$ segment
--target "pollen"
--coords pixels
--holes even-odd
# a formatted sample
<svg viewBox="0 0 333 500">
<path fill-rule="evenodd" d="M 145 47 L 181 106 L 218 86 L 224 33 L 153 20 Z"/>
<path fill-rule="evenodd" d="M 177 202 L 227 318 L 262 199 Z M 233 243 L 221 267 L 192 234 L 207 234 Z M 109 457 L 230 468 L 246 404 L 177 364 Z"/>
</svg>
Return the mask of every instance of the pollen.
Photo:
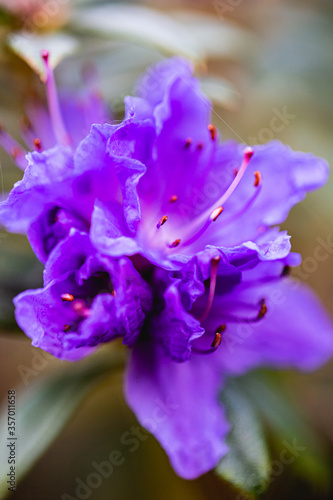
<svg viewBox="0 0 333 500">
<path fill-rule="evenodd" d="M 213 211 L 210 216 L 211 221 L 216 221 L 219 216 L 220 216 L 223 211 L 223 207 L 221 206 L 213 210 Z"/>
<path fill-rule="evenodd" d="M 165 214 L 159 221 L 156 226 L 157 228 L 158 229 L 165 224 L 168 219 L 168 218 Z"/>
<path fill-rule="evenodd" d="M 192 138 L 188 137 L 185 142 L 185 149 L 188 149 L 191 145 L 193 141 L 192 142 Z"/>
<path fill-rule="evenodd" d="M 175 248 L 179 245 L 181 241 L 180 239 L 177 239 L 168 246 L 171 248 Z"/>
<path fill-rule="evenodd" d="M 213 141 L 216 140 L 217 134 L 217 130 L 216 128 L 213 124 L 209 124 L 208 127 L 209 133 L 210 131 L 211 138 Z"/>
<path fill-rule="evenodd" d="M 35 138 L 33 141 L 33 145 L 35 146 L 36 150 L 40 152 L 42 149 L 42 144 L 40 139 L 39 138 Z"/>
<path fill-rule="evenodd" d="M 169 203 L 174 203 L 178 200 L 178 196 L 177 195 L 173 195 L 174 196 L 171 196 L 169 201 L 171 202 Z"/>
<path fill-rule="evenodd" d="M 257 187 L 261 184 L 262 180 L 262 176 L 260 172 L 259 171 L 255 171 L 254 174 L 255 177 L 254 186 Z"/>
<path fill-rule="evenodd" d="M 266 299 L 262 299 L 260 302 L 260 309 L 258 315 L 258 319 L 263 319 L 266 314 L 268 310 L 267 307 L 265 300 Z"/>
<path fill-rule="evenodd" d="M 65 293 L 60 296 L 62 301 L 65 302 L 72 302 L 74 301 L 74 297 L 73 295 L 68 293 Z"/>
</svg>

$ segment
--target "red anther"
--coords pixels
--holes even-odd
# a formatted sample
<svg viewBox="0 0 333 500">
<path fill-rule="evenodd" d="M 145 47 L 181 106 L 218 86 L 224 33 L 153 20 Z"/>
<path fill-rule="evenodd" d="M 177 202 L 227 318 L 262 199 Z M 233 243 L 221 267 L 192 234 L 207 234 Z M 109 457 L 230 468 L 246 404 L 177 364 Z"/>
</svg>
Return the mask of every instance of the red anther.
<svg viewBox="0 0 333 500">
<path fill-rule="evenodd" d="M 266 314 L 268 309 L 264 298 L 260 302 L 260 310 L 258 314 L 258 320 L 264 318 L 264 317 Z"/>
<path fill-rule="evenodd" d="M 169 201 L 171 202 L 169 203 L 174 203 L 178 200 L 178 196 L 177 195 L 173 195 L 174 196 L 171 196 Z"/>
<path fill-rule="evenodd" d="M 185 142 L 185 149 L 188 149 L 191 145 L 193 141 L 192 142 L 192 138 L 188 137 Z"/>
<path fill-rule="evenodd" d="M 74 301 L 74 297 L 73 295 L 68 293 L 65 293 L 60 296 L 62 301 L 65 302 L 72 302 Z"/>
<path fill-rule="evenodd" d="M 33 141 L 33 145 L 34 145 L 37 151 L 42 151 L 42 144 L 40 139 L 39 138 L 35 138 Z"/>
<path fill-rule="evenodd" d="M 65 333 L 69 331 L 70 327 L 70 325 L 66 324 L 65 324 L 63 328 L 63 330 Z"/>
<path fill-rule="evenodd" d="M 168 218 L 165 214 L 159 221 L 156 226 L 158 230 L 162 225 L 166 224 L 165 223 L 168 219 Z"/>
<path fill-rule="evenodd" d="M 218 348 L 222 341 L 222 336 L 220 332 L 216 332 L 215 335 L 214 339 L 211 345 L 212 348 Z"/>
<path fill-rule="evenodd" d="M 217 135 L 217 131 L 216 127 L 212 124 L 209 124 L 208 127 L 209 133 L 210 131 L 211 139 L 214 141 L 216 139 Z"/>
<path fill-rule="evenodd" d="M 255 171 L 254 174 L 255 177 L 254 186 L 257 187 L 261 184 L 262 180 L 262 176 L 260 172 L 259 171 Z"/>
<path fill-rule="evenodd" d="M 114 289 L 111 291 L 111 294 L 114 298 L 116 295 L 116 291 Z"/>
<path fill-rule="evenodd" d="M 214 222 L 215 221 L 216 221 L 219 216 L 220 216 L 223 211 L 223 207 L 221 206 L 222 207 L 217 207 L 217 208 L 213 210 L 212 214 L 211 212 L 210 220 Z"/>
<path fill-rule="evenodd" d="M 180 239 L 177 239 L 168 246 L 171 248 L 175 248 L 179 245 L 181 241 Z"/>
</svg>

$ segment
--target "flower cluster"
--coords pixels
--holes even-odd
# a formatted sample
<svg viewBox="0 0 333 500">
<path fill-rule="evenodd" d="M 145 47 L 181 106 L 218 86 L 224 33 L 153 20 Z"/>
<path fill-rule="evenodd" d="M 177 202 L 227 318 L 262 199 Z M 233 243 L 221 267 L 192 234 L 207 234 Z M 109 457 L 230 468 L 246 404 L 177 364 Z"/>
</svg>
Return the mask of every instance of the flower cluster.
<svg viewBox="0 0 333 500">
<path fill-rule="evenodd" d="M 213 468 L 228 450 L 225 439 L 230 427 L 218 397 L 227 377 L 241 374 L 260 365 L 282 368 L 314 369 L 332 357 L 333 345 L 332 328 L 329 318 L 312 292 L 290 279 L 289 270 L 300 262 L 300 256 L 291 252 L 290 237 L 276 226 L 285 220 L 291 207 L 303 199 L 306 192 L 320 187 L 327 181 L 328 169 L 326 162 L 310 154 L 298 153 L 276 141 L 251 148 L 231 141 L 221 142 L 218 131 L 211 122 L 211 107 L 187 61 L 177 58 L 163 61 L 149 69 L 137 84 L 137 96 L 125 98 L 125 118 L 120 124 L 104 123 L 103 106 L 90 98 L 79 107 L 59 102 L 47 53 L 43 53 L 47 74 L 47 88 L 51 121 L 40 109 L 35 115 L 32 128 L 40 134 L 33 142 L 37 150 L 24 156 L 3 129 L 0 134 L 0 143 L 12 153 L 25 173 L 0 207 L 0 218 L 9 231 L 26 233 L 37 256 L 45 265 L 43 289 L 25 291 L 15 298 L 17 322 L 35 345 L 64 360 L 76 360 L 88 355 L 101 344 L 119 337 L 130 349 L 125 386 L 126 399 L 141 423 L 153 433 L 165 449 L 177 473 L 185 478 L 194 478 Z M 86 135 L 83 125 L 93 125 Z"/>
</svg>

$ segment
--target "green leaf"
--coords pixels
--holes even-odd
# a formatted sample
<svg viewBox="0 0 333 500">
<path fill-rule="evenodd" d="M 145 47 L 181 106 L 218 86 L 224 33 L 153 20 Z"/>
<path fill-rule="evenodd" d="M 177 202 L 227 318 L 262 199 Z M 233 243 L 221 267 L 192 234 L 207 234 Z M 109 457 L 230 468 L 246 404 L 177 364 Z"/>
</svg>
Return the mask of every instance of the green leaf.
<svg viewBox="0 0 333 500">
<path fill-rule="evenodd" d="M 44 77 L 44 66 L 41 56 L 41 52 L 44 48 L 50 52 L 50 62 L 53 68 L 54 68 L 66 57 L 77 51 L 79 47 L 79 43 L 78 39 L 71 35 L 59 32 L 48 34 L 33 34 L 21 32 L 11 33 L 7 38 L 7 44 L 12 51 L 22 59 L 42 78 Z"/>
<path fill-rule="evenodd" d="M 107 357 L 103 354 L 96 354 L 88 360 L 77 364 L 71 364 L 55 375 L 29 385 L 27 389 L 16 392 L 16 427 L 17 431 L 16 482 L 20 481 L 45 451 L 61 431 L 83 399 L 97 382 L 101 376 L 113 370 L 117 370 L 123 366 L 124 360 L 122 352 L 108 353 Z M 1 474 L 0 487 L 0 499 L 5 498 L 9 494 L 6 476 L 9 470 L 7 448 L 2 445 L 0 453 Z M 3 409 L 0 425 L 0 435 L 1 443 L 6 443 L 8 438 L 7 409 L 7 404 Z"/>
<path fill-rule="evenodd" d="M 218 475 L 249 495 L 255 497 L 265 491 L 269 483 L 270 471 L 269 456 L 262 427 L 256 411 L 251 401 L 243 390 L 241 380 L 234 380 L 228 382 L 222 393 L 221 398 L 223 404 L 226 409 L 227 416 L 232 427 L 229 435 L 227 438 L 227 443 L 230 449 L 228 453 L 221 461 L 216 469 Z"/>
<path fill-rule="evenodd" d="M 288 450 L 290 456 L 294 454 L 293 467 L 308 480 L 313 483 L 318 487 L 325 488 L 329 485 L 331 476 L 331 465 L 327 456 L 324 445 L 321 438 L 312 426 L 308 424 L 295 407 L 281 387 L 276 381 L 274 375 L 264 378 L 262 373 L 253 373 L 244 377 L 244 384 L 250 396 L 273 434 L 277 451 L 281 453 L 284 449 Z"/>
<path fill-rule="evenodd" d="M 145 6 L 133 5 L 107 4 L 94 7 L 78 9 L 73 17 L 72 22 L 72 26 L 80 31 L 84 30 L 97 35 L 114 39 L 129 40 L 133 42 L 147 45 L 155 48 L 169 55 L 178 54 L 188 58 L 195 62 L 202 61 L 204 56 L 201 45 L 188 31 L 183 25 L 166 14 Z"/>
</svg>

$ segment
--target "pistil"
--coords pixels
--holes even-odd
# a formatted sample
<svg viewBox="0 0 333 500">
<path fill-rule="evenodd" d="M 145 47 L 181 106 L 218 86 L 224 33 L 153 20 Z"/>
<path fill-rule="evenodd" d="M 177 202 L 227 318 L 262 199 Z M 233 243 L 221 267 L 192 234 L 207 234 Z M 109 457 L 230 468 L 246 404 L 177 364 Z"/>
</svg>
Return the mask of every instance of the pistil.
<svg viewBox="0 0 333 500">
<path fill-rule="evenodd" d="M 46 49 L 41 52 L 41 55 L 44 61 L 46 73 L 46 87 L 49 111 L 55 136 L 58 142 L 65 145 L 70 145 L 70 140 L 69 135 L 65 127 L 60 107 L 58 95 L 53 72 L 52 68 L 49 61 L 49 53 Z"/>
</svg>

